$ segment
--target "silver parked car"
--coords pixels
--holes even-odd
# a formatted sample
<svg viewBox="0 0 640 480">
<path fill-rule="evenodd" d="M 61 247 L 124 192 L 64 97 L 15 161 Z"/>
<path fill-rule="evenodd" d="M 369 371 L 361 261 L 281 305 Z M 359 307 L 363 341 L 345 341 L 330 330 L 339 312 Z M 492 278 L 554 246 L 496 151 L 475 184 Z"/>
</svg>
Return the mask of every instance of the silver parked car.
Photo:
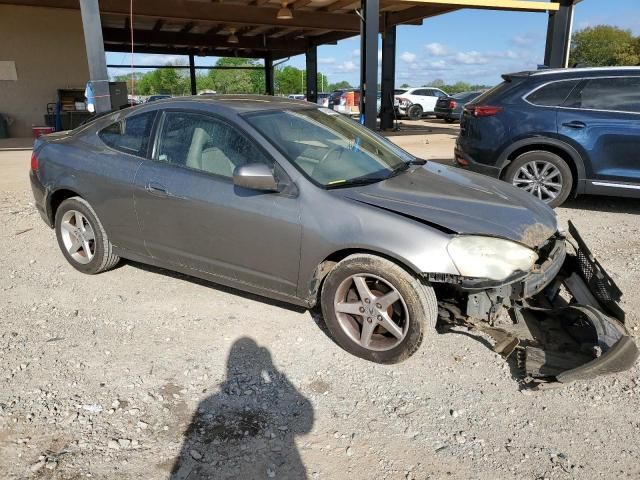
<svg viewBox="0 0 640 480">
<path fill-rule="evenodd" d="M 542 202 L 504 182 L 418 159 L 347 117 L 306 102 L 258 96 L 219 96 L 163 100 L 106 115 L 73 131 L 41 137 L 35 143 L 30 174 L 36 205 L 46 223 L 55 229 L 60 249 L 73 268 L 92 275 L 114 267 L 121 257 L 151 264 L 309 308 L 320 304 L 326 324 L 337 344 L 359 357 L 382 363 L 398 362 L 413 354 L 425 338 L 435 334 L 436 319 L 469 326 L 501 339 L 496 349 L 507 356 L 516 351 L 529 376 L 566 381 L 631 367 L 638 353 L 623 324 L 624 316 L 617 303 L 621 294 L 574 231 L 571 243 L 559 229 L 554 212 Z M 520 335 L 534 321 L 539 331 L 552 327 L 551 342 Z M 516 313 L 517 327 L 496 324 L 500 310 Z M 564 284 L 574 299 L 559 294 Z"/>
</svg>

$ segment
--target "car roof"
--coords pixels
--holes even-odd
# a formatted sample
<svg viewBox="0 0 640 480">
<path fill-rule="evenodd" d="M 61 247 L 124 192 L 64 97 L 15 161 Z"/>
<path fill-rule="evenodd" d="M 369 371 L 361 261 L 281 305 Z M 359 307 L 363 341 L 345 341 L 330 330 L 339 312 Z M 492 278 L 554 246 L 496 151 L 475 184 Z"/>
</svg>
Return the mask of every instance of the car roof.
<svg viewBox="0 0 640 480">
<path fill-rule="evenodd" d="M 261 95 L 219 95 L 215 95 L 175 97 L 159 100 L 154 103 L 152 108 L 167 108 L 173 106 L 185 108 L 197 106 L 215 106 L 239 114 L 243 113 L 273 110 L 285 110 L 307 108 L 318 108 L 315 104 L 300 100 L 295 100 L 290 98 Z"/>
<path fill-rule="evenodd" d="M 541 77 L 545 78 L 552 77 L 559 77 L 557 78 L 568 77 L 595 76 L 603 74 L 614 74 L 612 75 L 634 73 L 640 75 L 640 67 L 627 66 L 629 67 L 595 67 L 573 68 L 559 68 L 521 71 L 502 75 L 505 80 L 515 77 Z"/>
</svg>

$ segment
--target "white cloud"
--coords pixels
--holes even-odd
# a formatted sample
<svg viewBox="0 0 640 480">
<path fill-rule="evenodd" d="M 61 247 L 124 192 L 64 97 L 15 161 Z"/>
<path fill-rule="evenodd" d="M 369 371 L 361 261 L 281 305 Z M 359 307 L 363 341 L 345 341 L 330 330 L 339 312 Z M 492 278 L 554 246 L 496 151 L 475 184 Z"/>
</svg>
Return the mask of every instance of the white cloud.
<svg viewBox="0 0 640 480">
<path fill-rule="evenodd" d="M 359 65 L 356 63 L 350 60 L 342 62 L 342 63 L 335 66 L 334 71 L 338 73 L 348 73 L 353 72 L 359 69 Z"/>
<path fill-rule="evenodd" d="M 516 59 L 520 58 L 520 55 L 517 53 L 511 50 L 507 50 L 505 54 L 507 58 L 512 59 Z"/>
<path fill-rule="evenodd" d="M 433 43 L 429 43 L 424 46 L 425 50 L 430 54 L 436 56 L 446 56 L 450 54 L 450 50 L 445 46 L 439 43 L 435 42 Z"/>
<path fill-rule="evenodd" d="M 351 55 L 354 57 L 359 57 L 361 53 L 361 50 L 358 48 L 353 50 Z"/>
<path fill-rule="evenodd" d="M 403 52 L 400 56 L 401 60 L 407 63 L 412 63 L 416 61 L 417 57 L 417 55 L 411 52 Z"/>
<path fill-rule="evenodd" d="M 318 63 L 321 64 L 327 65 L 334 64 L 336 63 L 336 59 L 333 57 L 324 57 L 318 59 Z"/>
<path fill-rule="evenodd" d="M 479 65 L 488 63 L 488 59 L 481 53 L 477 51 L 470 51 L 468 52 L 458 52 L 453 58 L 454 61 L 459 64 L 470 65 Z"/>
</svg>

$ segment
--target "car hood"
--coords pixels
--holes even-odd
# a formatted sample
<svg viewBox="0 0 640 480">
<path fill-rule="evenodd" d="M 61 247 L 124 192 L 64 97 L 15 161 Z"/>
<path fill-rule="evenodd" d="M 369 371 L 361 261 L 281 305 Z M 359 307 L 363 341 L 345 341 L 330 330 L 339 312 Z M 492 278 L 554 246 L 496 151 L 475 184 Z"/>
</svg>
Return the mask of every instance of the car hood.
<svg viewBox="0 0 640 480">
<path fill-rule="evenodd" d="M 504 182 L 457 168 L 429 162 L 423 166 L 410 169 L 392 178 L 369 185 L 332 190 L 336 194 L 353 201 L 378 208 L 416 220 L 454 234 L 478 234 L 504 238 L 524 244 L 532 248 L 538 247 L 557 231 L 556 216 L 552 209 L 529 194 Z"/>
</svg>

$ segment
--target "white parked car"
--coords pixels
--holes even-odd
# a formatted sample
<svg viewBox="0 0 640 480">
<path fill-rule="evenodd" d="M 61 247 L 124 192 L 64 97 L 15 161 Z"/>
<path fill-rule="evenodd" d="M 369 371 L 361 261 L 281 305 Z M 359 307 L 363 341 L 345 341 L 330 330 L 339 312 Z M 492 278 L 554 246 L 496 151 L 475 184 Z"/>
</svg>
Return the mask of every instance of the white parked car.
<svg viewBox="0 0 640 480">
<path fill-rule="evenodd" d="M 407 116 L 412 120 L 420 119 L 424 114 L 434 114 L 436 103 L 439 98 L 448 96 L 445 92 L 435 87 L 419 87 L 407 89 L 403 94 L 396 97 L 397 101 L 398 112 L 400 116 Z"/>
</svg>

